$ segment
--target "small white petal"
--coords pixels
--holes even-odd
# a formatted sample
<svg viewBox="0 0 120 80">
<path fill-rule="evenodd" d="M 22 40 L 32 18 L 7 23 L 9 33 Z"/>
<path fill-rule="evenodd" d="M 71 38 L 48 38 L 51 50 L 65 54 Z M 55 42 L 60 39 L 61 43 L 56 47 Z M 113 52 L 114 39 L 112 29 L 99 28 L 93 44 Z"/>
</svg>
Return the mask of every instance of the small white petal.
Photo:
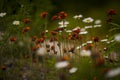
<svg viewBox="0 0 120 80">
<path fill-rule="evenodd" d="M 36 52 L 38 56 L 42 56 L 46 54 L 46 49 L 44 47 L 40 47 L 42 48 L 39 48 Z"/>
<path fill-rule="evenodd" d="M 93 43 L 93 41 L 87 41 L 87 43 Z"/>
<path fill-rule="evenodd" d="M 91 56 L 91 51 L 89 50 L 81 50 L 80 55 L 83 56 Z"/>
<path fill-rule="evenodd" d="M 120 74 L 120 68 L 115 68 L 117 69 L 113 69 L 107 72 L 109 73 L 105 74 L 107 75 L 105 76 L 109 78 L 114 77 Z"/>
<path fill-rule="evenodd" d="M 56 68 L 59 69 L 67 67 L 69 64 L 69 62 L 67 61 L 60 61 L 62 62 L 57 62 L 55 65 Z"/>
<path fill-rule="evenodd" d="M 117 34 L 114 39 L 115 40 L 119 42 L 120 42 L 120 34 Z"/>
<path fill-rule="evenodd" d="M 85 26 L 85 29 L 92 28 L 92 26 Z"/>
<path fill-rule="evenodd" d="M 101 20 L 95 20 L 95 24 L 101 24 Z"/>
<path fill-rule="evenodd" d="M 103 25 L 94 25 L 94 28 L 101 27 Z"/>
<path fill-rule="evenodd" d="M 13 20 L 13 25 L 20 25 L 20 21 L 15 20 L 14 22 Z"/>
<path fill-rule="evenodd" d="M 80 34 L 87 34 L 89 32 L 85 31 L 83 32 L 78 33 Z"/>
<path fill-rule="evenodd" d="M 102 39 L 101 42 L 105 42 L 109 40 L 107 39 Z"/>
<path fill-rule="evenodd" d="M 83 19 L 83 22 L 86 23 L 90 23 L 94 21 L 95 20 L 90 17 L 87 18 Z"/>
<path fill-rule="evenodd" d="M 76 72 L 78 70 L 76 69 L 78 68 L 74 67 L 70 69 L 69 72 L 70 74 L 71 72 L 71 74 Z"/>
</svg>

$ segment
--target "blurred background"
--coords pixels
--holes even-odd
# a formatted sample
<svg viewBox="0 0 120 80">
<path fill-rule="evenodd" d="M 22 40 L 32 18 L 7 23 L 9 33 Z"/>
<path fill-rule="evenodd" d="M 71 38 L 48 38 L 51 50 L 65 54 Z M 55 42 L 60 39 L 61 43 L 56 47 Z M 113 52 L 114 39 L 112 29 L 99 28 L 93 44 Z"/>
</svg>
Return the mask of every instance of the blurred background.
<svg viewBox="0 0 120 80">
<path fill-rule="evenodd" d="M 68 13 L 68 15 L 67 19 L 71 22 L 71 26 L 75 27 L 73 22 L 73 24 L 72 24 L 73 16 L 78 14 L 82 14 L 84 17 L 91 17 L 95 19 L 101 19 L 104 26 L 106 26 L 105 23 L 106 23 L 107 11 L 110 9 L 115 9 L 117 12 L 117 16 L 114 16 L 114 20 L 116 23 L 120 23 L 119 20 L 120 14 L 119 16 L 120 10 L 120 0 L 0 0 L 0 12 L 6 12 L 7 14 L 4 18 L 0 18 L 0 30 L 3 31 L 9 27 L 9 26 L 13 26 L 11 24 L 13 20 L 18 20 L 22 21 L 25 18 L 30 18 L 32 21 L 31 25 L 33 28 L 34 26 L 33 31 L 39 32 L 40 27 L 43 22 L 44 21 L 40 19 L 39 14 L 44 11 L 48 11 L 50 15 L 49 20 L 49 29 L 56 27 L 55 22 L 53 22 L 51 21 L 51 17 L 61 11 L 64 11 Z M 105 27 L 107 28 L 102 29 L 103 33 L 104 32 L 110 27 Z"/>
</svg>

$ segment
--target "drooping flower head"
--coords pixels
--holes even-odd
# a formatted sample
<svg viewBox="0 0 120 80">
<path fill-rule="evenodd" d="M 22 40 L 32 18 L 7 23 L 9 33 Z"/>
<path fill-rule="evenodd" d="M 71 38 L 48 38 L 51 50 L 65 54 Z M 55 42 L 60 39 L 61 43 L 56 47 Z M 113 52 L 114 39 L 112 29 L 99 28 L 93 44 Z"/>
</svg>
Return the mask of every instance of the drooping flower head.
<svg viewBox="0 0 120 80">
<path fill-rule="evenodd" d="M 68 15 L 66 12 L 62 11 L 58 13 L 58 19 L 65 19 Z"/>
<path fill-rule="evenodd" d="M 45 18 L 48 16 L 48 12 L 42 12 L 40 15 L 40 17 Z"/>
</svg>

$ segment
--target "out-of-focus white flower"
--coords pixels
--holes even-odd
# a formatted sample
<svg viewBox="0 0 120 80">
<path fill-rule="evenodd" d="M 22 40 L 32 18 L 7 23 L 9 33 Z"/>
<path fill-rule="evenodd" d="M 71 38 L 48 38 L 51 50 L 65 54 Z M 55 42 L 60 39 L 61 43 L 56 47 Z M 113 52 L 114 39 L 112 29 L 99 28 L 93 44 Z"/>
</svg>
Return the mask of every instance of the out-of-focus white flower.
<svg viewBox="0 0 120 80">
<path fill-rule="evenodd" d="M 80 29 L 80 27 L 78 26 L 71 31 L 74 31 Z"/>
<path fill-rule="evenodd" d="M 7 13 L 3 12 L 4 13 L 0 13 L 0 17 L 4 17 Z"/>
<path fill-rule="evenodd" d="M 79 49 L 83 46 L 77 46 L 76 49 Z"/>
<path fill-rule="evenodd" d="M 92 28 L 92 26 L 85 26 L 85 29 Z"/>
<path fill-rule="evenodd" d="M 82 46 L 88 45 L 87 44 L 87 43 L 83 43 Z"/>
<path fill-rule="evenodd" d="M 68 25 L 70 23 L 67 21 L 62 21 L 57 23 L 60 25 Z"/>
<path fill-rule="evenodd" d="M 83 56 L 91 56 L 91 51 L 89 50 L 81 50 L 80 55 Z"/>
<path fill-rule="evenodd" d="M 114 39 L 115 40 L 119 42 L 120 42 L 120 34 L 117 34 Z"/>
<path fill-rule="evenodd" d="M 67 61 L 60 61 L 61 62 L 57 62 L 55 65 L 56 68 L 59 69 L 67 67 L 69 64 L 69 62 Z"/>
<path fill-rule="evenodd" d="M 93 43 L 93 41 L 87 41 L 87 43 Z"/>
<path fill-rule="evenodd" d="M 109 40 L 107 39 L 102 39 L 101 42 L 107 42 Z"/>
<path fill-rule="evenodd" d="M 66 30 L 66 32 L 71 33 L 73 31 L 71 30 Z"/>
<path fill-rule="evenodd" d="M 94 25 L 94 28 L 101 27 L 103 25 Z"/>
<path fill-rule="evenodd" d="M 114 69 L 113 69 L 107 72 L 109 73 L 105 74 L 107 75 L 105 76 L 109 78 L 114 77 L 120 74 L 120 68 L 116 68 Z"/>
<path fill-rule="evenodd" d="M 63 25 L 59 25 L 59 28 L 63 28 L 68 26 L 64 24 L 65 25 L 61 24 Z"/>
<path fill-rule="evenodd" d="M 45 30 L 46 34 L 48 31 L 49 30 Z"/>
<path fill-rule="evenodd" d="M 90 17 L 83 19 L 83 22 L 86 23 L 90 23 L 94 21 L 94 19 Z"/>
<path fill-rule="evenodd" d="M 44 47 L 40 47 L 36 52 L 36 53 L 38 56 L 42 56 L 46 54 L 46 49 Z"/>
<path fill-rule="evenodd" d="M 87 30 L 85 28 L 81 28 L 81 32 L 83 32 Z"/>
<path fill-rule="evenodd" d="M 70 69 L 69 72 L 70 74 L 71 72 L 71 74 L 76 72 L 78 69 L 75 67 L 74 67 Z"/>
<path fill-rule="evenodd" d="M 14 22 L 13 20 L 13 25 L 17 25 L 15 26 L 20 25 L 20 21 L 15 20 Z"/>
<path fill-rule="evenodd" d="M 83 17 L 83 15 L 79 14 L 81 15 L 76 15 L 72 17 L 75 19 L 79 19 Z"/>
<path fill-rule="evenodd" d="M 98 24 L 96 25 L 101 24 L 101 20 L 97 19 L 99 20 L 95 20 L 95 24 Z"/>
<path fill-rule="evenodd" d="M 21 41 L 17 44 L 22 47 L 23 45 L 24 47 L 24 43 Z"/>
<path fill-rule="evenodd" d="M 78 33 L 80 34 L 87 34 L 89 32 L 85 31 L 83 32 Z"/>
</svg>

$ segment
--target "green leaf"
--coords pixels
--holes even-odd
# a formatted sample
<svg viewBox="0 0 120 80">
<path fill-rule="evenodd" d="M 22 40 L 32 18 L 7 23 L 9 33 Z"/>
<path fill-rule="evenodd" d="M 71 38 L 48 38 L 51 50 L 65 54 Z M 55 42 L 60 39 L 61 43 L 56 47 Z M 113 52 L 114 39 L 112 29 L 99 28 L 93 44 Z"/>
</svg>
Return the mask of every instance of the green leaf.
<svg viewBox="0 0 120 80">
<path fill-rule="evenodd" d="M 109 30 L 109 32 L 116 31 L 114 30 L 119 30 L 120 28 L 113 28 Z"/>
<path fill-rule="evenodd" d="M 112 25 L 118 27 L 120 27 L 120 25 L 115 23 L 109 23 Z"/>
</svg>

